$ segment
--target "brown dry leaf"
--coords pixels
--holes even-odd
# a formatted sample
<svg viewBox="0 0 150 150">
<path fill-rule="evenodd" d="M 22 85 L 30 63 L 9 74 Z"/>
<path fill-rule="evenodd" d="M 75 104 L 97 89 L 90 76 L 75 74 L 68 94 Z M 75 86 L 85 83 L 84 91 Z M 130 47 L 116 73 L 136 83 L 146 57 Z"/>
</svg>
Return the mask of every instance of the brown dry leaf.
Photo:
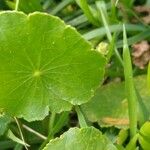
<svg viewBox="0 0 150 150">
<path fill-rule="evenodd" d="M 134 65 L 140 68 L 140 69 L 144 69 L 146 65 L 147 65 L 150 60 L 150 44 L 146 41 L 142 41 L 138 43 L 137 43 L 132 46 L 133 50 L 132 54 L 133 58 L 133 64 L 136 64 Z"/>
<path fill-rule="evenodd" d="M 119 118 L 115 118 L 105 117 L 107 118 L 103 118 L 102 121 L 103 123 L 111 125 L 129 125 L 129 120 L 127 119 Z"/>
<path fill-rule="evenodd" d="M 143 23 L 150 24 L 150 6 L 138 6 L 134 8 L 136 12 L 140 13 L 145 14 L 142 18 L 142 20 L 145 22 Z"/>
</svg>

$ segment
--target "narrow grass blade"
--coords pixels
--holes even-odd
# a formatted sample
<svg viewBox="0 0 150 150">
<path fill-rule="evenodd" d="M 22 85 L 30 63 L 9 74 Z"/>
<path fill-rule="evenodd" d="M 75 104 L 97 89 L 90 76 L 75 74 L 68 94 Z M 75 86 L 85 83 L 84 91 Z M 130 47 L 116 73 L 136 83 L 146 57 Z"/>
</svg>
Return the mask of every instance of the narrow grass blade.
<svg viewBox="0 0 150 150">
<path fill-rule="evenodd" d="M 7 137 L 15 142 L 16 142 L 22 145 L 29 147 L 31 145 L 29 145 L 14 135 L 12 131 L 10 130 L 8 130 L 7 135 Z"/>
<path fill-rule="evenodd" d="M 128 101 L 129 120 L 131 122 L 129 123 L 130 129 L 130 135 L 131 139 L 136 135 L 137 129 L 137 101 L 134 85 L 133 79 L 132 66 L 130 54 L 129 49 L 127 42 L 126 32 L 125 30 L 125 26 L 123 26 L 123 54 L 124 68 L 125 84 L 126 93 Z"/>
<path fill-rule="evenodd" d="M 129 38 L 128 38 L 127 42 L 128 40 L 128 45 L 131 45 L 140 41 L 144 39 L 149 39 L 150 37 L 150 28 L 149 28 L 145 30 L 144 31 L 137 34 L 136 35 Z M 123 44 L 123 41 L 118 41 L 117 46 L 117 48 L 121 48 Z"/>
<path fill-rule="evenodd" d="M 16 0 L 15 11 L 18 11 L 19 4 L 19 0 Z"/>
<path fill-rule="evenodd" d="M 111 33 L 109 29 L 109 26 L 107 22 L 108 18 L 107 12 L 105 8 L 106 8 L 105 5 L 104 1 L 99 2 L 98 0 L 96 3 L 96 4 L 99 11 L 101 15 L 102 19 L 102 21 L 104 25 L 106 32 L 107 37 L 109 42 L 113 41 L 112 40 L 112 36 Z M 123 66 L 123 61 L 116 47 L 114 48 L 115 54 L 116 56 L 122 66 Z"/>
<path fill-rule="evenodd" d="M 87 127 L 87 122 L 86 124 L 85 118 L 79 106 L 76 106 L 75 109 L 77 113 L 79 121 L 79 124 L 81 128 L 86 127 Z"/>
<path fill-rule="evenodd" d="M 102 28 L 98 28 L 91 30 L 93 31 L 86 32 L 88 33 L 83 34 L 83 36 L 86 40 L 90 40 L 95 38 L 98 37 L 102 37 L 106 35 L 106 28 L 104 27 L 100 27 Z M 144 31 L 146 28 L 145 27 L 140 25 L 126 24 L 125 26 L 127 31 L 133 32 L 137 31 L 135 32 Z M 113 24 L 115 25 L 111 25 L 107 26 L 109 27 L 109 30 L 111 33 L 116 32 L 122 32 L 122 24 Z M 121 44 L 123 43 L 119 43 L 118 42 L 119 46 L 123 47 L 122 46 Z"/>
<path fill-rule="evenodd" d="M 67 24 L 69 24 L 73 26 L 77 26 L 82 24 L 88 21 L 87 17 L 83 14 L 75 18 L 70 21 L 67 22 Z"/>
<path fill-rule="evenodd" d="M 72 0 L 65 0 L 61 2 L 51 11 L 49 12 L 53 15 L 55 15 L 65 7 L 71 3 L 72 2 L 74 1 Z"/>
<path fill-rule="evenodd" d="M 87 0 L 76 0 L 77 4 L 80 6 L 83 11 L 85 15 L 88 19 L 93 25 L 99 26 L 98 20 L 95 18 L 94 14 L 89 6 L 87 2 Z"/>
<path fill-rule="evenodd" d="M 112 39 L 111 33 L 109 29 L 108 22 L 108 17 L 105 4 L 104 1 L 98 1 L 97 0 L 96 5 L 101 15 L 102 21 L 104 25 L 106 32 L 108 40 L 111 41 Z"/>
<path fill-rule="evenodd" d="M 16 123 L 18 127 L 19 132 L 22 140 L 25 144 L 24 145 L 25 149 L 28 150 L 28 146 L 27 148 L 28 144 L 27 146 L 22 132 L 20 124 L 17 118 L 15 116 L 14 118 Z M 21 143 L 20 142 L 20 144 L 21 144 Z"/>
<path fill-rule="evenodd" d="M 111 57 L 114 53 L 115 47 L 116 38 L 116 34 L 114 34 L 108 48 L 107 61 L 109 62 Z"/>
</svg>

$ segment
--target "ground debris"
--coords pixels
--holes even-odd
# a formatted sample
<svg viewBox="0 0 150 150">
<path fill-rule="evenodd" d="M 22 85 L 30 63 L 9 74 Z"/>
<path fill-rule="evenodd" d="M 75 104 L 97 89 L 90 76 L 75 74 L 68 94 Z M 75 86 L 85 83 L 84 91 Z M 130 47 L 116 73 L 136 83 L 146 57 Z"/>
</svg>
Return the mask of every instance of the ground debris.
<svg viewBox="0 0 150 150">
<path fill-rule="evenodd" d="M 150 6 L 137 6 L 133 8 L 135 9 L 135 11 L 141 14 L 143 14 L 143 18 L 142 16 L 141 18 L 145 24 L 150 24 Z"/>
<path fill-rule="evenodd" d="M 132 50 L 133 48 L 132 54 L 133 64 L 141 69 L 144 69 L 146 65 L 147 65 L 150 60 L 150 44 L 146 41 L 142 41 L 138 43 L 137 43 L 133 45 L 132 46 Z"/>
</svg>

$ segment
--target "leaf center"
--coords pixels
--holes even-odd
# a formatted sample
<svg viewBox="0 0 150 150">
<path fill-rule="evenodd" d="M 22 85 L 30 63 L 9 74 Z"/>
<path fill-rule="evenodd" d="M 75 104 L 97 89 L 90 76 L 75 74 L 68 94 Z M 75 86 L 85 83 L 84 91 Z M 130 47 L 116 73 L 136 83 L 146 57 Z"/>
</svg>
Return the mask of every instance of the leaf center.
<svg viewBox="0 0 150 150">
<path fill-rule="evenodd" d="M 41 71 L 37 70 L 35 71 L 34 71 L 33 75 L 34 77 L 38 77 L 43 73 Z"/>
</svg>

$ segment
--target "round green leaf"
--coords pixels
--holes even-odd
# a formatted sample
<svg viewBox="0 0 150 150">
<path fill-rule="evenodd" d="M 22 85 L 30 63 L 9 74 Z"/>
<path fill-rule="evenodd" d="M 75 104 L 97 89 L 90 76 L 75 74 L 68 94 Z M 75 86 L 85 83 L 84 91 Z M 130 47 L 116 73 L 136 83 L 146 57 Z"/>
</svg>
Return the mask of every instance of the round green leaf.
<svg viewBox="0 0 150 150">
<path fill-rule="evenodd" d="M 72 105 L 79 105 L 88 101 L 93 95 L 95 90 L 103 78 L 104 73 L 105 59 L 101 54 L 92 49 L 90 44 L 83 39 L 77 31 L 73 28 L 64 24 L 59 18 L 46 14 L 37 12 L 28 15 L 28 16 L 20 12 L 10 11 L 0 12 L 0 108 L 4 109 L 8 113 L 13 116 L 22 117 L 29 121 L 43 119 L 48 114 L 49 110 L 59 113 L 59 112 L 71 109 Z"/>
<path fill-rule="evenodd" d="M 117 150 L 117 148 L 112 144 L 110 140 L 105 137 L 100 131 L 92 127 L 89 127 L 85 128 L 80 128 L 82 129 L 77 128 L 73 128 L 68 131 L 65 133 L 59 138 L 54 139 L 49 142 L 49 143 L 43 150 L 78 150 Z"/>
</svg>

